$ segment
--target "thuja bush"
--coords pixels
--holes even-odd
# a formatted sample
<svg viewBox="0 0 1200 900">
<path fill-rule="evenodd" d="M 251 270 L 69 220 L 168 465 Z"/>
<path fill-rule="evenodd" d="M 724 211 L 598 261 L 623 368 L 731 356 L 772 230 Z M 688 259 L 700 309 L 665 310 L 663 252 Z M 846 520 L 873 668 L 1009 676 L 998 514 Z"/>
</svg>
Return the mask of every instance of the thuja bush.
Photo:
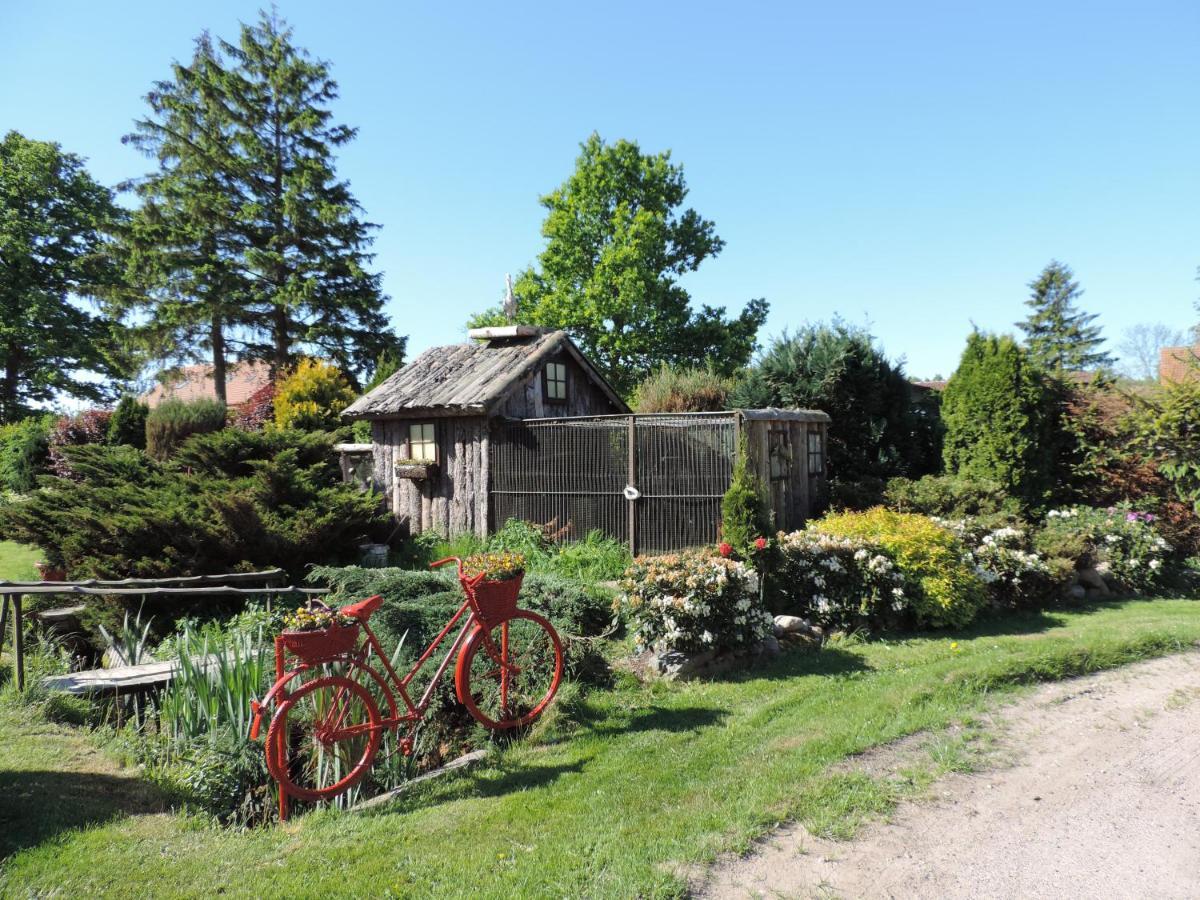
<svg viewBox="0 0 1200 900">
<path fill-rule="evenodd" d="M 721 506 L 722 516 L 721 528 L 722 538 L 738 556 L 745 557 L 749 556 L 755 541 L 770 532 L 770 521 L 761 483 L 749 466 L 746 442 L 743 437 L 734 466 L 730 485 L 723 497 Z"/>
<path fill-rule="evenodd" d="M 988 601 L 982 581 L 965 558 L 964 547 L 953 533 L 926 516 L 899 513 L 879 506 L 868 511 L 833 514 L 813 524 L 813 529 L 826 534 L 865 540 L 884 549 L 906 581 L 908 606 L 919 625 L 958 627 L 968 624 Z"/>
<path fill-rule="evenodd" d="M 149 413 L 145 421 L 146 435 L 145 449 L 150 456 L 158 460 L 166 460 L 189 438 L 194 435 L 214 432 L 224 428 L 227 414 L 225 405 L 216 400 L 202 399 L 188 402 L 172 399 L 163 402 Z"/>
<path fill-rule="evenodd" d="M 150 577 L 218 573 L 280 566 L 299 578 L 310 563 L 352 559 L 359 543 L 384 531 L 385 522 L 376 497 L 341 482 L 328 436 L 283 431 L 251 432 L 230 429 L 191 438 L 170 461 L 160 462 L 131 447 L 83 446 L 64 449 L 73 477 L 41 477 L 39 492 L 0 508 L 0 527 L 10 539 L 40 546 L 48 562 L 65 567 L 73 577 Z"/>
<path fill-rule="evenodd" d="M 149 406 L 126 394 L 117 404 L 110 419 L 106 439 L 107 443 L 113 445 L 129 445 L 143 450 L 146 445 L 146 430 L 145 423 L 150 411 Z"/>
</svg>

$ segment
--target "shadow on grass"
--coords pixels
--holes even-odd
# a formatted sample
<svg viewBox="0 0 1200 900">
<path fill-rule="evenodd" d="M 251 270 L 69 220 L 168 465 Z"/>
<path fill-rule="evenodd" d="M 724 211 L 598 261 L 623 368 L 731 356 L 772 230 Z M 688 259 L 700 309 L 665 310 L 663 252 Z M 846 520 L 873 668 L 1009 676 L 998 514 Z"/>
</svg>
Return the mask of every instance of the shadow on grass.
<svg viewBox="0 0 1200 900">
<path fill-rule="evenodd" d="M 0 771 L 0 860 L 22 850 L 39 845 L 68 830 L 96 825 L 126 816 L 162 812 L 167 808 L 164 798 L 154 786 L 138 779 L 96 773 L 36 770 L 32 771 L 6 771 Z"/>
</svg>

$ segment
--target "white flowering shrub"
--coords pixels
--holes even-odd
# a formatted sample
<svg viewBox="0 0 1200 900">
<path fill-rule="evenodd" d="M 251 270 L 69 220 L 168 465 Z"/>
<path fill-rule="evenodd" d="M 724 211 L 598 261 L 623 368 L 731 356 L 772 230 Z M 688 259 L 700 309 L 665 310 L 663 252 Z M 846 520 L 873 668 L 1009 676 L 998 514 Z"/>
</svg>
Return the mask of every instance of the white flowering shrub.
<svg viewBox="0 0 1200 900">
<path fill-rule="evenodd" d="M 949 520 L 934 518 L 938 524 L 954 533 L 962 543 L 966 552 L 965 558 L 985 584 L 993 605 L 1010 607 L 1045 605 L 1062 596 L 1062 575 L 1039 553 L 1034 550 L 1030 533 L 1026 528 L 1007 525 L 997 528 L 988 527 L 975 518 Z"/>
<path fill-rule="evenodd" d="M 688 550 L 678 553 L 637 558 L 625 572 L 620 585 L 622 594 L 618 602 L 630 620 L 639 650 L 650 649 L 660 652 L 675 650 L 687 653 L 742 648 L 756 643 L 772 633 L 773 617 L 763 609 L 757 572 L 743 563 L 707 550 Z"/>
<path fill-rule="evenodd" d="M 1077 560 L 1080 565 L 1091 565 L 1107 578 L 1129 591 L 1144 592 L 1158 588 L 1168 577 L 1173 547 L 1154 530 L 1154 515 L 1120 507 L 1103 509 L 1081 506 L 1050 510 L 1037 540 L 1039 549 L 1046 554 Z"/>
<path fill-rule="evenodd" d="M 862 538 L 836 536 L 813 530 L 801 530 L 777 535 L 778 565 L 770 577 L 772 608 L 776 612 L 801 616 L 828 627 L 851 629 L 861 627 L 877 628 L 902 617 L 908 608 L 910 595 L 903 576 L 885 550 L 879 545 Z"/>
</svg>

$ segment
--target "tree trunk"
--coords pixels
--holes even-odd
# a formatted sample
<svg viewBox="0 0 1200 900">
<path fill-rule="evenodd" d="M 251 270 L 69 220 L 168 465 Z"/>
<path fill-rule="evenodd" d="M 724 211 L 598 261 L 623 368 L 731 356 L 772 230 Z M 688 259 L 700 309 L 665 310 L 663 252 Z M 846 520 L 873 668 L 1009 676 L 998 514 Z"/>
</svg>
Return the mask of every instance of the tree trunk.
<svg viewBox="0 0 1200 900">
<path fill-rule="evenodd" d="M 227 374 L 227 368 L 222 316 L 218 313 L 214 313 L 212 318 L 211 335 L 212 359 L 212 374 L 216 399 L 223 404 L 227 404 L 226 380 Z"/>
<path fill-rule="evenodd" d="M 0 424 L 6 424 L 15 421 L 19 418 L 18 387 L 20 374 L 18 352 L 11 343 L 6 349 L 3 381 L 0 385 Z"/>
</svg>

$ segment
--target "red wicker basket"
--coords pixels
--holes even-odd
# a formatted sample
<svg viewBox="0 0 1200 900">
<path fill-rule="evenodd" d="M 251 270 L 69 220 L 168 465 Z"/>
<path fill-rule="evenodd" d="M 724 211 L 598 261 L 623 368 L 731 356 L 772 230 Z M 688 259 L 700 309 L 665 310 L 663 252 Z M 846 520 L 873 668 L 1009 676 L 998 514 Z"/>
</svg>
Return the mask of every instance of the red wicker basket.
<svg viewBox="0 0 1200 900">
<path fill-rule="evenodd" d="M 515 578 L 495 581 L 489 580 L 481 581 L 471 589 L 479 613 L 485 621 L 499 621 L 512 615 L 517 610 L 517 601 L 523 578 L 523 573 Z"/>
<path fill-rule="evenodd" d="M 347 653 L 353 649 L 357 642 L 360 630 L 359 624 L 347 626 L 333 626 L 327 629 L 311 631 L 283 631 L 280 636 L 283 647 L 306 663 L 325 659 Z"/>
</svg>

